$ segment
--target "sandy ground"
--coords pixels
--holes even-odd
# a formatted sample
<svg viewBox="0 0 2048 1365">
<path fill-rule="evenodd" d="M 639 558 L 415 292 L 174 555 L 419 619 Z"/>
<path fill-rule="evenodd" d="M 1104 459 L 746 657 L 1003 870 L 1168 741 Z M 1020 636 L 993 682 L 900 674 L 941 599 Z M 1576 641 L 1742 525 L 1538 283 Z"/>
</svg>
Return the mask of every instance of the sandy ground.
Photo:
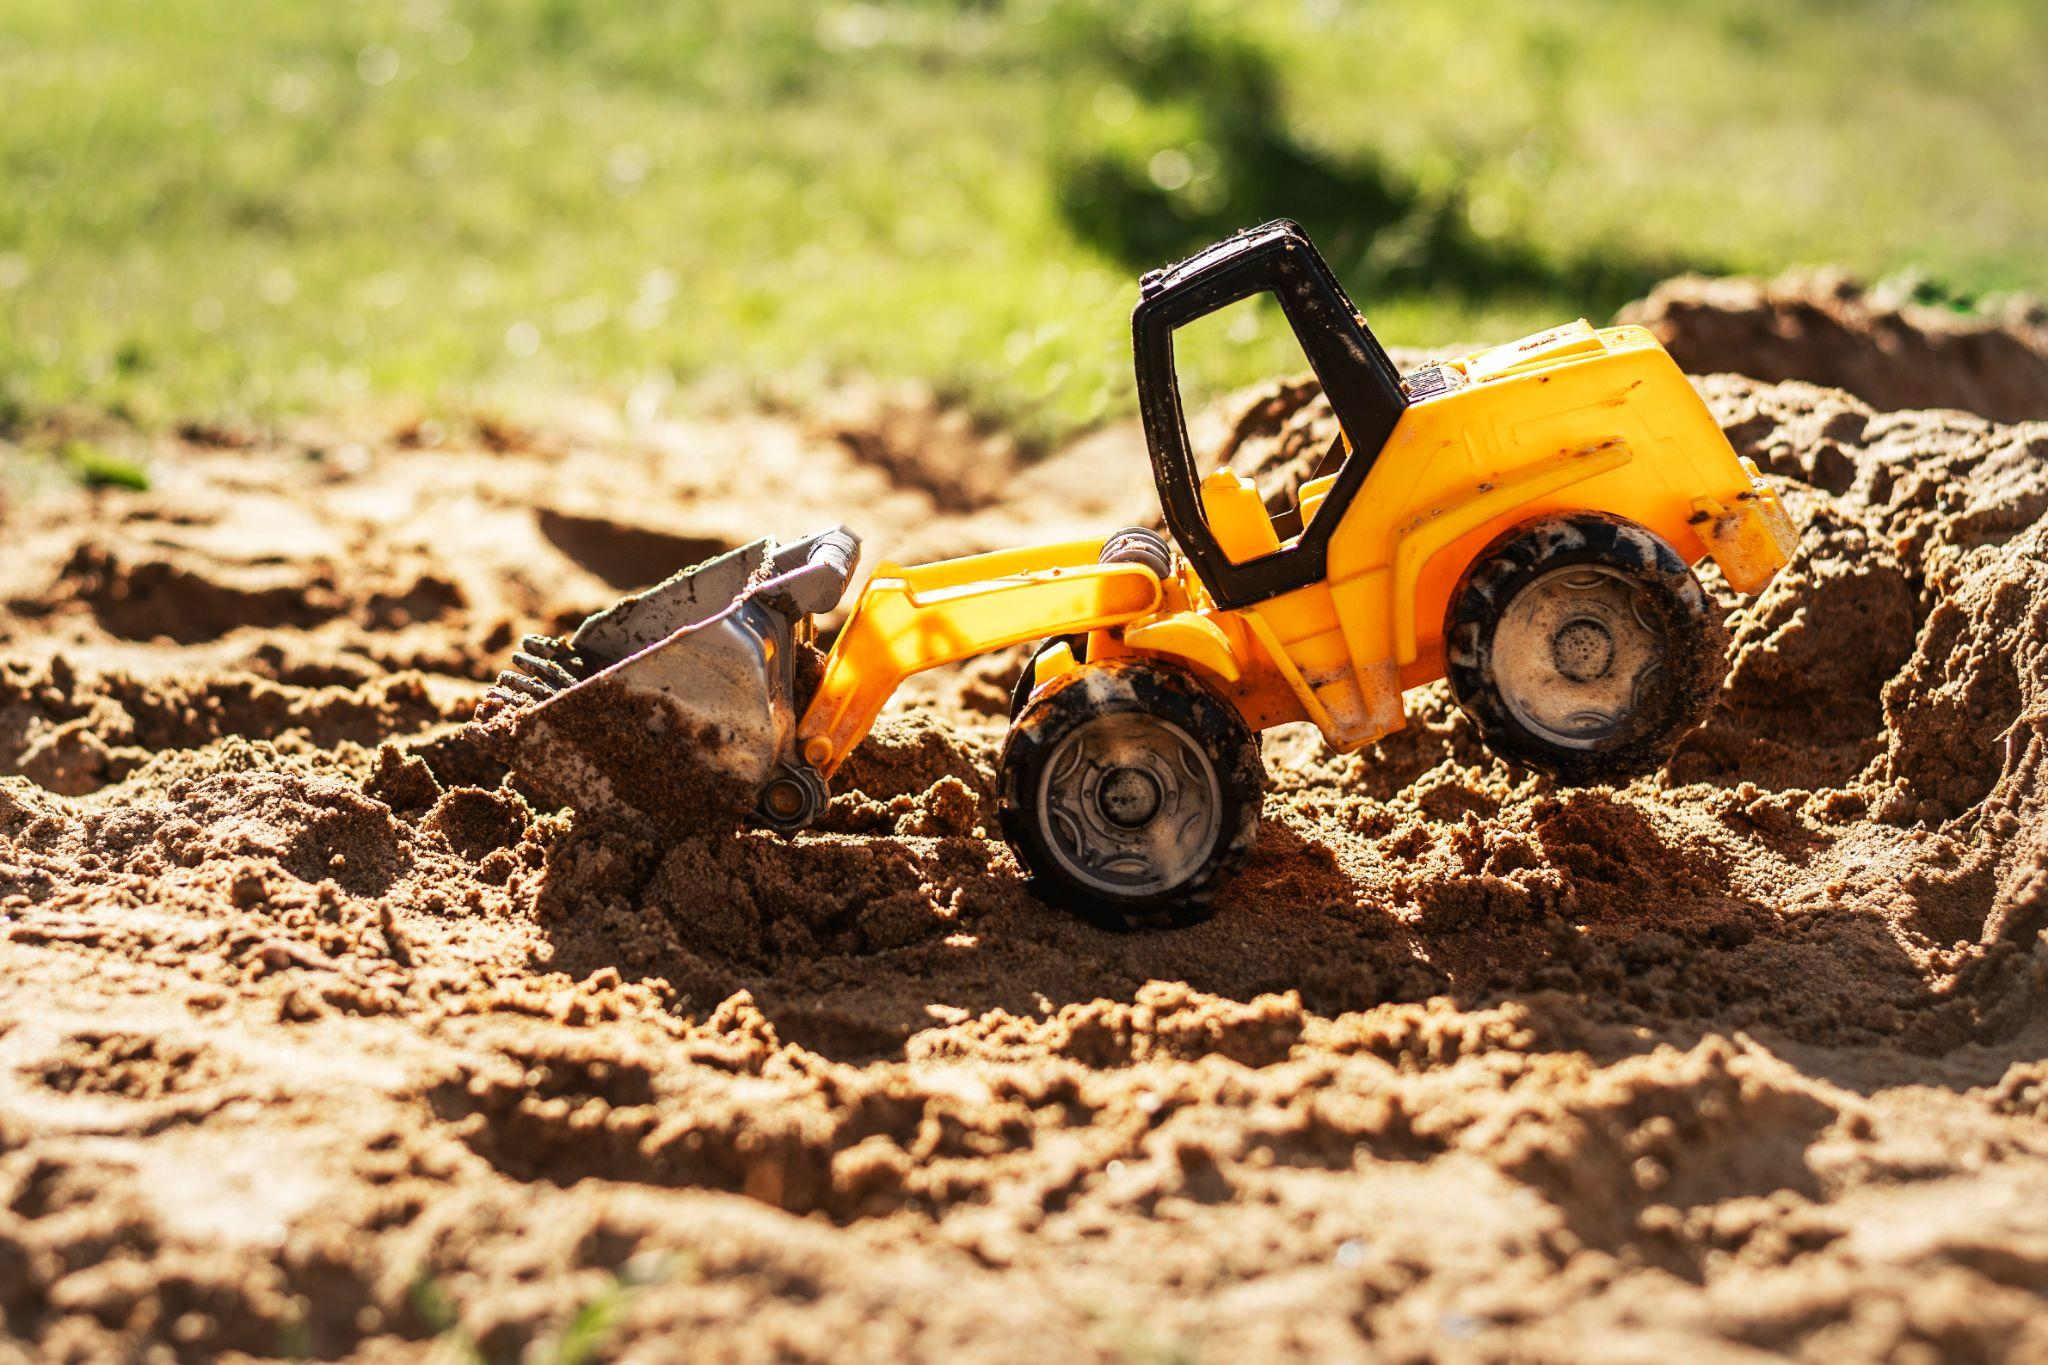
<svg viewBox="0 0 2048 1365">
<path fill-rule="evenodd" d="M 740 414 L 638 424 L 571 410 L 543 430 L 357 422 L 271 433 L 195 430 L 150 441 L 148 494 L 16 479 L 0 567 L 0 1133 L 0 1359 L 200 1358 L 223 1354 L 521 1359 L 1241 1360 L 1290 1351 L 1334 1358 L 1963 1360 L 2048 1357 L 2048 818 L 2048 429 L 1725 376 L 1700 383 L 1737 445 L 1774 475 L 1807 533 L 1800 559 L 1760 598 L 1733 608 L 1734 664 L 1716 712 L 1663 774 L 1620 790 L 1560 790 L 1489 760 L 1439 688 L 1410 696 L 1410 728 L 1361 756 L 1332 757 L 1310 732 L 1275 732 L 1260 852 L 1203 925 L 1111 936 L 1034 901 L 991 827 L 990 790 L 1013 654 L 931 678 L 899 700 L 815 833 L 711 831 L 656 848 L 530 803 L 459 727 L 513 640 L 755 533 L 854 521 L 877 556 L 916 558 L 1107 529 L 1150 509 L 1140 441 L 1113 428 L 1034 466 L 911 394 L 847 394 L 801 416 Z M 1207 424 L 1241 464 L 1283 487 L 1328 428 L 1309 391 L 1282 386 Z M 1956 404 L 1968 378 L 1927 348 L 1913 371 Z"/>
</svg>

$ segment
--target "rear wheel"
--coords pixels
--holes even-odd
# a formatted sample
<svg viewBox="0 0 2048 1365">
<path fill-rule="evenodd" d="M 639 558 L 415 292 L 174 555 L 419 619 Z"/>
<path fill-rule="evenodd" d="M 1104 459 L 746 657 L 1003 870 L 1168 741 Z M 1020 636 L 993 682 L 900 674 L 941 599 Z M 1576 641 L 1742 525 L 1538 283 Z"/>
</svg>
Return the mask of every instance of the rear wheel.
<svg viewBox="0 0 2048 1365">
<path fill-rule="evenodd" d="M 1574 783 L 1618 782 L 1660 766 L 1681 737 L 1704 719 L 1726 670 L 1726 638 L 1695 575 L 1674 549 L 1647 529 L 1620 518 L 1588 511 L 1542 518 L 1504 534 L 1475 560 L 1453 594 L 1445 629 L 1447 675 L 1458 701 L 1490 748 L 1511 761 Z"/>
<path fill-rule="evenodd" d="M 1030 701 L 1011 729 L 1002 756 L 998 814 L 1007 841 L 1048 897 L 1112 924 L 1197 915 L 1214 891 L 1241 866 L 1254 847 L 1263 798 L 1263 768 L 1256 739 L 1235 708 L 1184 669 L 1151 661 L 1119 659 L 1082 667 L 1055 680 Z"/>
</svg>

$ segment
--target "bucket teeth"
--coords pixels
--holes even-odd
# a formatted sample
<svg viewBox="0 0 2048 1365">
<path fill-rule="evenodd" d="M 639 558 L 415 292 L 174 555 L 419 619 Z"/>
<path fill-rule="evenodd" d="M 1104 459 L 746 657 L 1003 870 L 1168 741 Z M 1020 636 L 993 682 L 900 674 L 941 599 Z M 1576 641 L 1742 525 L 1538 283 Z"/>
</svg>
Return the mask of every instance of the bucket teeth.
<svg viewBox="0 0 2048 1365">
<path fill-rule="evenodd" d="M 581 657 L 563 640 L 557 637 L 535 634 L 529 634 L 522 638 L 519 648 L 520 655 L 543 659 L 567 666 L 573 666 L 582 663 Z"/>
<path fill-rule="evenodd" d="M 543 681 L 516 670 L 508 669 L 499 673 L 496 687 L 533 701 L 544 701 L 555 694 L 555 689 Z"/>
<path fill-rule="evenodd" d="M 579 681 L 579 677 L 561 664 L 550 659 L 522 651 L 514 654 L 512 662 L 514 667 L 554 690 L 566 689 Z"/>
<path fill-rule="evenodd" d="M 531 701 L 525 694 L 516 692 L 495 684 L 487 689 L 484 699 L 478 704 L 477 713 L 479 719 L 499 708 L 509 707 L 515 709 L 528 705 Z"/>
<path fill-rule="evenodd" d="M 524 637 L 508 668 L 500 673 L 492 693 L 502 701 L 519 705 L 544 701 L 570 688 L 599 670 L 563 640 L 538 634 Z"/>
</svg>

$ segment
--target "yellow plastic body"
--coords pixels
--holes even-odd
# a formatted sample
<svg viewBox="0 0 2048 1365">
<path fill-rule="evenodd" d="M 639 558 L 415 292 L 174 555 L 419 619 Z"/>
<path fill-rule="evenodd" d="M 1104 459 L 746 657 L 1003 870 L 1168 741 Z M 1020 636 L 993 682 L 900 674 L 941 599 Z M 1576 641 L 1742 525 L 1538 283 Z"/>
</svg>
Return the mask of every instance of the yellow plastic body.
<svg viewBox="0 0 2048 1365">
<path fill-rule="evenodd" d="M 1197 671 L 1236 704 L 1254 730 L 1289 720 L 1310 719 L 1339 750 L 1356 750 L 1402 725 L 1402 693 L 1443 676 L 1442 626 L 1451 594 L 1466 567 L 1499 533 L 1539 516 L 1575 510 L 1605 511 L 1647 527 L 1694 563 L 1711 557 L 1737 592 L 1758 592 L 1791 556 L 1798 538 L 1777 498 L 1732 447 L 1666 351 L 1641 327 L 1594 330 L 1582 321 L 1448 363 L 1469 382 L 1407 407 L 1331 537 L 1324 579 L 1240 610 L 1221 610 L 1185 565 L 1163 582 L 1142 566 L 1095 564 L 1100 541 L 1035 547 L 908 569 L 885 565 L 870 582 L 832 652 L 822 684 L 799 724 L 801 755 L 828 775 L 865 733 L 894 686 L 920 668 L 1026 640 L 1086 633 L 1088 659 L 1134 654 L 1171 658 Z M 1211 533 L 1235 562 L 1270 553 L 1283 543 L 1254 486 L 1232 470 L 1207 476 L 1200 491 Z M 1304 525 L 1324 514 L 1335 476 L 1304 484 L 1299 503 Z M 1077 665 L 1071 650 L 1041 656 L 1037 684 Z"/>
</svg>

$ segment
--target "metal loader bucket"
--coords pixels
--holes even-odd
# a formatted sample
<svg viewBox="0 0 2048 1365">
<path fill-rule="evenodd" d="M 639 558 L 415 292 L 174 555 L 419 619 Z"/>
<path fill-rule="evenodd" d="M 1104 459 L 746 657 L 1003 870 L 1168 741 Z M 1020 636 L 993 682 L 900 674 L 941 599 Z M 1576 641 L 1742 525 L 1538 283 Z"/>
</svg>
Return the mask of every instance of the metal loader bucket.
<svg viewBox="0 0 2048 1365">
<path fill-rule="evenodd" d="M 858 560 L 858 538 L 840 527 L 783 547 L 765 538 L 689 569 L 588 619 L 566 642 L 531 636 L 479 715 L 499 754 L 519 776 L 581 813 L 668 835 L 744 814 L 792 755 L 800 677 L 807 676 L 812 615 L 837 605 Z"/>
</svg>

